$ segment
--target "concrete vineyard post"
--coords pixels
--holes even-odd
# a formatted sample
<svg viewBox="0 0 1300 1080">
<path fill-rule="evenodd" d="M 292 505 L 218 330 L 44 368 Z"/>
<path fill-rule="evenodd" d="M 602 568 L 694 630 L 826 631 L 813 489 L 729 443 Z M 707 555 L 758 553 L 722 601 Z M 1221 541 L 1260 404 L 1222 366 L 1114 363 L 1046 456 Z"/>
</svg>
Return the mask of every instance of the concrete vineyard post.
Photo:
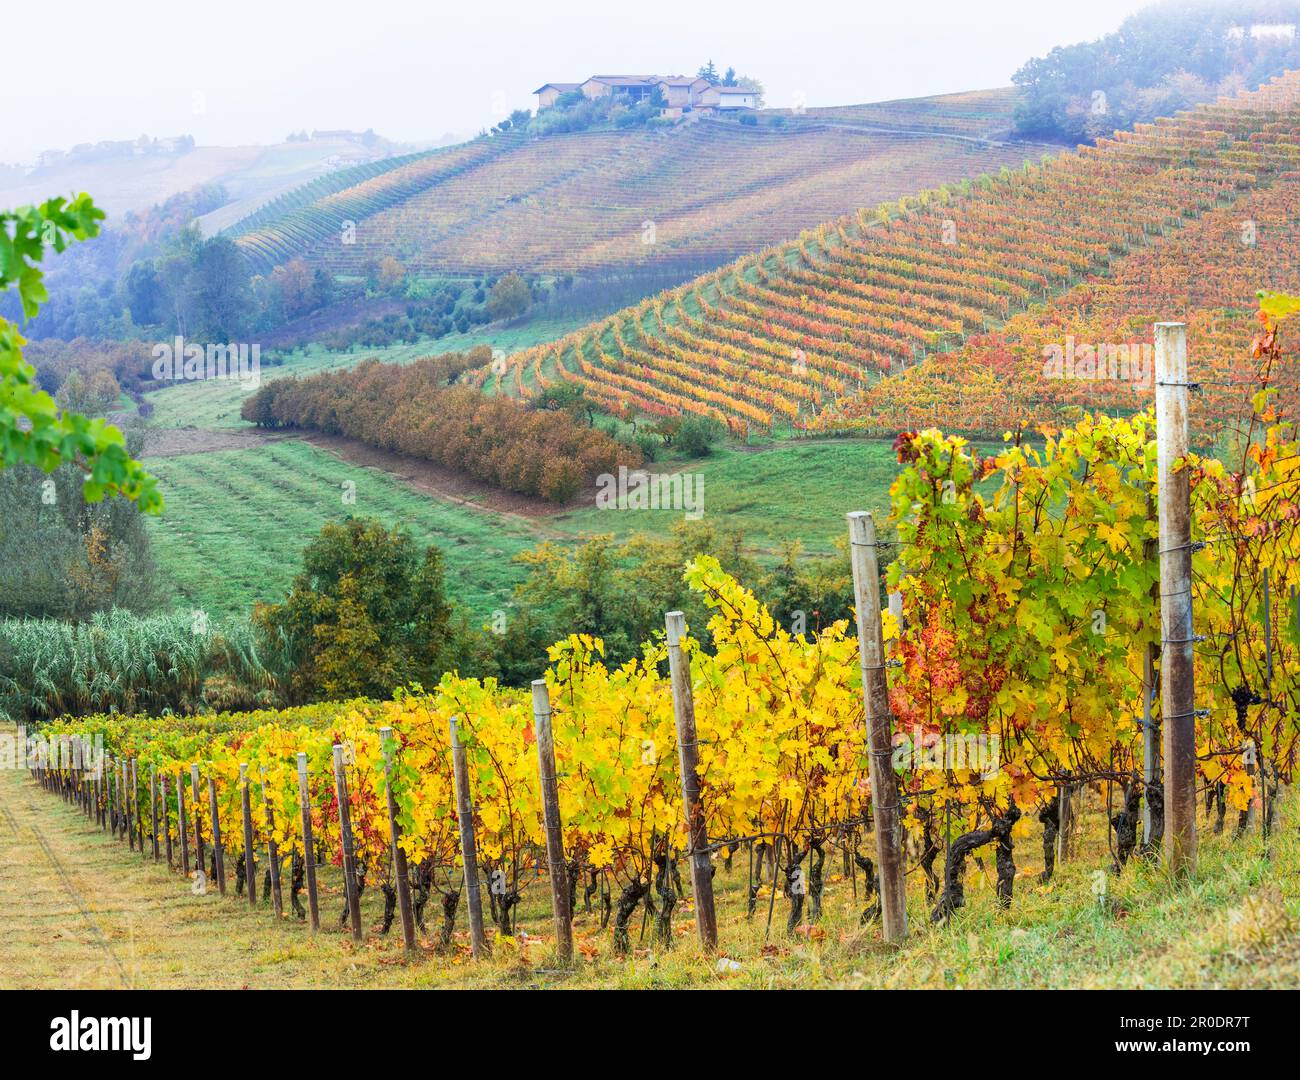
<svg viewBox="0 0 1300 1080">
<path fill-rule="evenodd" d="M 681 645 L 686 629 L 684 613 L 676 611 L 666 613 L 665 621 L 678 751 L 678 759 L 685 818 L 687 824 L 691 874 L 698 930 L 705 951 L 716 950 L 718 934 L 712 882 L 712 859 L 710 855 L 704 807 L 699 786 L 697 735 L 689 659 Z"/>
<path fill-rule="evenodd" d="M 250 793 L 246 763 L 239 763 L 239 785 L 240 789 L 246 889 L 250 909 L 256 905 L 256 878 Z"/>
<path fill-rule="evenodd" d="M 1194 873 L 1197 859 L 1196 808 L 1196 772 L 1193 614 L 1192 610 L 1190 478 L 1185 468 L 1178 467 L 1189 451 L 1189 435 L 1186 327 L 1183 323 L 1156 323 L 1155 332 L 1156 408 L 1157 422 L 1161 620 L 1162 631 L 1161 672 L 1165 816 L 1164 854 L 1167 867 L 1175 875 Z"/>
<path fill-rule="evenodd" d="M 464 868 L 467 905 L 470 923 L 472 955 L 478 959 L 488 950 L 485 937 L 473 820 L 473 814 L 466 753 L 458 734 L 457 717 L 451 716 L 449 723 L 461 850 Z"/>
<path fill-rule="evenodd" d="M 332 746 L 334 771 L 341 837 L 341 846 L 347 905 L 354 939 L 358 941 L 363 939 L 353 837 L 351 828 L 349 798 L 344 765 L 344 751 L 342 745 L 337 743 Z"/>
<path fill-rule="evenodd" d="M 299 752 L 297 756 L 301 822 L 304 851 L 304 871 L 308 894 L 310 927 L 312 933 L 316 933 L 320 927 L 314 840 L 311 816 L 311 808 L 308 781 L 307 753 Z"/>
<path fill-rule="evenodd" d="M 283 918 L 283 910 L 279 852 L 275 837 L 276 826 L 274 812 L 267 790 L 265 769 L 261 768 L 261 784 L 268 837 L 267 841 L 268 859 L 273 907 L 276 918 Z"/>
<path fill-rule="evenodd" d="M 556 935 L 556 952 L 560 963 L 567 964 L 572 961 L 573 949 L 568 870 L 565 858 L 558 792 L 551 710 L 548 689 L 544 678 L 532 681 L 532 699 L 540 784 L 547 851 L 547 863 Z"/>
<path fill-rule="evenodd" d="M 907 937 L 906 897 L 897 778 L 892 769 L 892 717 L 889 704 L 880 605 L 880 580 L 876 530 L 871 514 L 859 511 L 848 514 L 851 560 L 867 733 L 868 764 L 872 811 L 874 819 L 884 941 L 902 943 Z"/>
<path fill-rule="evenodd" d="M 411 899 L 406 855 L 400 844 L 401 836 L 392 776 L 393 771 L 392 750 L 393 736 L 391 727 L 381 727 L 380 735 L 383 754 L 387 809 L 390 828 L 390 844 L 398 903 L 405 949 L 412 952 L 416 948 L 415 925 Z"/>
<path fill-rule="evenodd" d="M 224 896 L 226 892 L 226 881 L 224 863 L 224 853 L 218 811 L 218 805 L 215 778 L 209 774 L 208 783 L 209 807 L 214 861 L 218 888 L 220 895 Z"/>
</svg>

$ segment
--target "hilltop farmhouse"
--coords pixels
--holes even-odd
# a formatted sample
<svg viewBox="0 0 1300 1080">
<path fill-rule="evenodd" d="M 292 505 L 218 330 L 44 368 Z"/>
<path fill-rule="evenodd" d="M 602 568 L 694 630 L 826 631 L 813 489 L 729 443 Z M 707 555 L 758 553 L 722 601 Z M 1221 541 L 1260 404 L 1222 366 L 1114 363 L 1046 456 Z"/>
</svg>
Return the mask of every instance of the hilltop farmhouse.
<svg viewBox="0 0 1300 1080">
<path fill-rule="evenodd" d="M 756 93 L 743 87 L 717 85 L 702 77 L 658 76 L 596 75 L 580 83 L 568 82 L 546 83 L 533 92 L 538 97 L 538 111 L 555 106 L 560 97 L 566 94 L 579 93 L 590 99 L 614 96 L 624 98 L 633 105 L 651 98 L 658 91 L 664 104 L 660 112 L 667 117 L 679 117 L 687 113 L 733 112 L 739 110 L 754 110 L 757 106 Z"/>
</svg>

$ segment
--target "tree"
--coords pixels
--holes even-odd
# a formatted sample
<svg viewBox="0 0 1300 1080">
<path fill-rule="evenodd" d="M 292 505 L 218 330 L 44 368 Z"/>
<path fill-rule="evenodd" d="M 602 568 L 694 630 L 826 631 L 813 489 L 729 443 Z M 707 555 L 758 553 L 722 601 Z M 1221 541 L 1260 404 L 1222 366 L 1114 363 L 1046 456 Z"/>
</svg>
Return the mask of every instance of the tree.
<svg viewBox="0 0 1300 1080">
<path fill-rule="evenodd" d="M 383 257 L 380 261 L 378 271 L 378 285 L 384 292 L 392 292 L 398 290 L 405 281 L 407 273 L 406 269 L 400 261 L 390 254 Z"/>
<path fill-rule="evenodd" d="M 123 288 L 125 301 L 134 322 L 140 326 L 154 325 L 163 321 L 166 309 L 166 295 L 153 262 L 141 261 L 132 264 L 126 275 Z"/>
<path fill-rule="evenodd" d="M 0 473 L 0 616 L 85 619 L 97 612 L 119 609 L 143 612 L 155 608 L 160 600 L 157 569 L 145 523 L 138 507 L 123 498 L 87 503 L 80 488 L 80 469 L 68 462 L 47 475 L 24 463 Z M 128 449 L 137 453 L 142 436 L 137 431 L 128 435 Z"/>
<path fill-rule="evenodd" d="M 709 59 L 707 63 L 699 68 L 697 72 L 697 77 L 706 79 L 711 84 L 718 85 L 719 79 L 713 60 Z"/>
<path fill-rule="evenodd" d="M 271 648 L 284 651 L 291 659 L 288 695 L 293 701 L 390 696 L 395 689 L 415 683 L 434 686 L 447 665 L 449 606 L 445 596 L 443 558 L 436 546 L 421 550 L 402 526 L 390 530 L 378 521 L 351 518 L 326 525 L 304 552 L 302 569 L 283 604 L 258 605 L 253 620 Z"/>
<path fill-rule="evenodd" d="M 163 504 L 155 480 L 127 452 L 122 432 L 106 423 L 71 411 L 60 411 L 52 397 L 38 388 L 34 370 L 23 358 L 24 339 L 12 322 L 0 317 L 0 469 L 24 462 L 49 474 L 62 463 L 73 463 L 84 473 L 83 496 L 89 502 L 97 502 L 107 494 L 119 493 L 137 502 L 142 510 L 158 512 Z M 104 215 L 84 192 L 70 201 L 58 196 L 39 205 L 0 212 L 0 294 L 16 285 L 24 317 L 33 318 L 48 295 L 39 266 L 47 246 L 61 253 L 72 242 L 97 236 Z"/>
<path fill-rule="evenodd" d="M 738 85 L 734 67 L 728 67 L 722 79 L 721 86 L 734 87 Z"/>
<path fill-rule="evenodd" d="M 101 367 L 92 371 L 88 378 L 75 368 L 69 373 L 56 395 L 56 400 L 62 408 L 94 416 L 100 416 L 117 406 L 122 391 L 112 372 Z"/>
<path fill-rule="evenodd" d="M 243 257 L 234 243 L 226 237 L 215 237 L 202 245 L 197 252 L 189 286 L 197 298 L 201 331 L 215 339 L 231 341 L 237 339 L 246 326 L 251 305 L 248 270 Z"/>
<path fill-rule="evenodd" d="M 515 318 L 523 314 L 531 304 L 532 299 L 529 287 L 520 275 L 512 272 L 504 276 L 494 284 L 486 301 L 486 311 L 491 320 Z"/>
</svg>

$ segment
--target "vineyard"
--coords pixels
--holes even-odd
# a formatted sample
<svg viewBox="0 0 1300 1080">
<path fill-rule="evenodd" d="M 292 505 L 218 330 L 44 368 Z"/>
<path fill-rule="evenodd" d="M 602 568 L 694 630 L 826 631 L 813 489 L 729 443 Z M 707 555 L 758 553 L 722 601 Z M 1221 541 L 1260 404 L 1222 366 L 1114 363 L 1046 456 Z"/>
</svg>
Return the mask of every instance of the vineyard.
<svg viewBox="0 0 1300 1080">
<path fill-rule="evenodd" d="M 1159 415 L 1089 416 L 1031 446 L 1012 436 L 998 454 L 982 458 L 960 437 L 931 429 L 900 434 L 889 524 L 897 540 L 878 540 L 869 515 L 850 514 L 858 622 L 793 634 L 707 556 L 690 562 L 683 577 L 714 612 L 703 632 L 668 612 L 665 637 L 644 643 L 640 658 L 610 669 L 600 640 L 578 635 L 557 643 L 531 693 L 449 674 L 432 690 L 275 713 L 61 720 L 37 731 L 35 774 L 145 856 L 162 857 L 255 901 L 260 877 L 276 908 L 320 924 L 316 870 L 330 864 L 342 870 L 347 902 L 339 920 L 363 940 L 359 895 L 377 888 L 384 896 L 383 932 L 400 920 L 408 949 L 422 930 L 444 951 L 466 947 L 457 926 L 463 901 L 473 955 L 514 938 L 523 891 L 547 881 L 561 960 L 579 891 L 595 906 L 612 955 L 629 954 L 638 916 L 663 948 L 675 942 L 674 912 L 687 895 L 704 948 L 718 945 L 711 884 L 718 867 L 748 866 L 747 916 L 771 924 L 778 892 L 789 935 L 814 932 L 832 879 L 851 882 L 863 924 L 901 942 L 910 918 L 946 927 L 966 906 L 966 860 L 992 845 L 999 907 L 1017 902 L 1017 842 L 1041 842 L 1048 881 L 1058 852 L 1071 851 L 1089 799 L 1106 805 L 1106 877 L 1162 857 L 1175 872 L 1195 872 L 1197 820 L 1269 843 L 1300 738 L 1300 437 L 1270 382 L 1283 357 L 1275 323 L 1253 343 L 1253 395 L 1232 465 L 1177 450 L 1190 380 L 1178 326 L 1163 331 Z M 1268 298 L 1262 311 L 1276 321 L 1300 309 L 1296 300 Z M 1185 573 L 1186 594 L 1171 593 L 1169 574 Z"/>
<path fill-rule="evenodd" d="M 1192 348 L 1199 355 L 1238 356 L 1250 340 L 1254 288 L 1262 280 L 1281 288 L 1296 286 L 1296 199 L 1300 160 L 1300 74 L 1290 73 L 1257 90 L 1145 126 L 1023 170 L 942 187 L 824 224 L 783 246 L 765 249 L 555 342 L 517 354 L 503 380 L 511 392 L 526 394 L 561 379 L 576 383 L 608 410 L 618 415 L 699 413 L 723 420 L 738 434 L 755 429 L 886 434 L 927 421 L 969 434 L 998 435 L 1009 426 L 1061 419 L 1061 407 L 1080 404 L 1132 413 L 1149 401 L 1149 382 L 1113 376 L 1108 346 L 1150 350 L 1150 322 L 1178 314 L 1191 320 Z M 1241 396 L 1223 361 L 1198 410 L 1198 430 L 1205 436 L 1222 430 L 1224 404 Z M 1043 345 L 1087 345 L 1089 360 L 1075 377 L 1044 378 Z M 1279 373 L 1278 386 L 1290 394 L 1288 375 Z"/>
<path fill-rule="evenodd" d="M 946 131 L 967 121 L 967 109 L 952 105 L 930 121 L 934 128 L 907 135 L 802 117 L 778 129 L 704 120 L 672 131 L 592 131 L 534 139 L 508 134 L 328 175 L 281 197 L 228 231 L 255 266 L 264 271 L 299 254 L 339 275 L 360 275 L 367 263 L 392 254 L 413 272 L 473 274 L 513 271 L 580 273 L 643 265 L 678 267 L 693 273 L 787 238 L 868 201 L 895 199 L 918 187 L 944 184 L 1021 163 L 1053 148 L 1032 144 L 1001 144 L 976 135 L 954 138 Z M 908 105 L 905 101 L 877 107 L 887 116 Z M 347 221 L 356 227 L 343 241 Z M 898 124 L 911 123 L 902 111 Z"/>
</svg>

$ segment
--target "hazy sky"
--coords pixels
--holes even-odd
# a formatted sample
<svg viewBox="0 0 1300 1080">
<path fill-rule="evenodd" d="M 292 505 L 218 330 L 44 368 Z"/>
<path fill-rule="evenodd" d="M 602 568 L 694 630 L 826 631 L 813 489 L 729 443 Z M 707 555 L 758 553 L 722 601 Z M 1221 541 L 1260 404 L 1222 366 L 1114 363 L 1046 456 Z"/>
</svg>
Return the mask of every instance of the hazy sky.
<svg viewBox="0 0 1300 1080">
<path fill-rule="evenodd" d="M 1005 85 L 1022 61 L 1058 45 L 1097 38 L 1146 4 L 1141 0 L 1091 0 L 1083 5 L 1047 0 L 927 0 L 923 3 L 740 0 L 632 3 L 622 0 L 459 0 L 284 3 L 280 0 L 228 0 L 220 4 L 173 0 L 72 0 L 52 6 L 32 0 L 14 0 L 5 14 L 4 104 L 0 129 L 0 162 L 31 162 L 40 150 L 111 139 L 191 133 L 202 146 L 278 142 L 290 131 L 318 128 L 372 129 L 401 141 L 432 140 L 449 132 L 473 134 L 511 109 L 536 105 L 530 92 L 545 81 L 578 81 L 592 74 L 691 74 L 708 58 L 763 81 L 770 106 L 845 104 Z M 70 41 L 50 37 L 55 26 L 76 35 Z"/>
</svg>

